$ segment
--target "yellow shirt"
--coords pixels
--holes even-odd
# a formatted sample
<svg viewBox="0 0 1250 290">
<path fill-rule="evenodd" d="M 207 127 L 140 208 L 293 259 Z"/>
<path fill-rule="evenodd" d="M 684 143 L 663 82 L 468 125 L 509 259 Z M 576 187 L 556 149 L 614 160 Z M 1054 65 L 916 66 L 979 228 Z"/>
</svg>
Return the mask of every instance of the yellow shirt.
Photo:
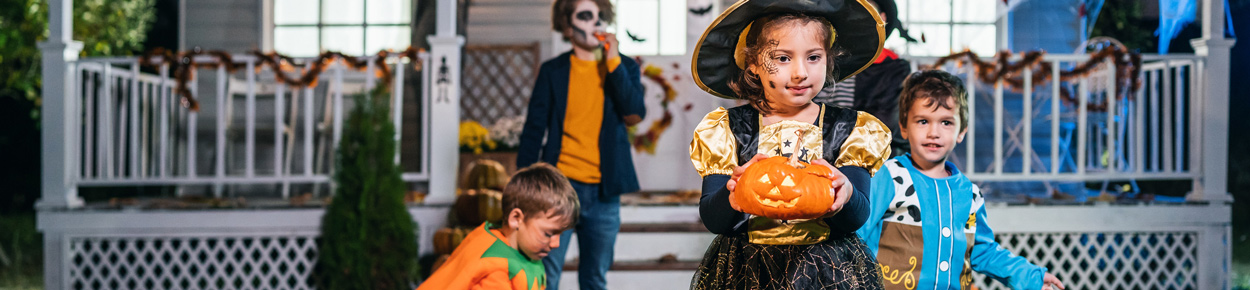
<svg viewBox="0 0 1250 290">
<path fill-rule="evenodd" d="M 605 97 L 603 89 L 603 77 L 600 73 L 597 60 L 582 60 L 571 54 L 571 62 L 567 105 L 565 115 L 560 155 L 557 166 L 568 178 L 584 183 L 599 183 L 601 179 L 599 147 L 600 132 L 604 115 L 604 107 Z M 622 61 L 617 57 L 608 60 L 607 64 L 609 72 L 615 69 Z"/>
</svg>

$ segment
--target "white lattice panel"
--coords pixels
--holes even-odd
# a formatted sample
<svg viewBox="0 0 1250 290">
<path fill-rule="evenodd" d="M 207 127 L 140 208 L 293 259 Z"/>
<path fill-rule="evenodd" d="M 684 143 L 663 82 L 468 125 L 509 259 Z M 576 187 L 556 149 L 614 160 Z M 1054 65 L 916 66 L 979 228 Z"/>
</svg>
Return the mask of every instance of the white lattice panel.
<svg viewBox="0 0 1250 290">
<path fill-rule="evenodd" d="M 1198 234 L 1194 232 L 1137 232 L 1133 233 L 1013 233 L 996 235 L 997 241 L 1005 248 L 1027 259 L 1032 263 L 1046 267 L 1071 289 L 1197 289 L 1197 258 Z M 979 289 L 1004 290 L 1009 287 L 980 274 L 976 274 L 974 281 Z"/>
<path fill-rule="evenodd" d="M 73 289 L 311 289 L 310 273 L 315 263 L 317 254 L 314 236 L 242 236 L 238 237 L 138 237 L 72 238 L 69 245 L 68 284 Z"/>
<path fill-rule="evenodd" d="M 54 271 L 45 271 L 46 289 L 311 289 L 308 279 L 317 255 L 315 243 L 323 211 L 319 209 L 176 211 L 40 211 L 37 225 L 44 234 L 45 263 Z M 1226 204 L 1210 205 L 1050 206 L 987 205 L 990 226 L 998 230 L 997 241 L 1009 250 L 1050 269 L 1072 289 L 1226 289 L 1231 207 Z M 698 206 L 622 208 L 622 220 L 635 222 L 672 222 L 698 219 Z M 410 207 L 410 212 L 421 225 L 421 245 L 431 245 L 433 232 L 444 225 L 447 206 Z M 975 284 L 982 289 L 1007 289 L 978 275 Z M 422 254 L 433 253 L 428 246 Z"/>
<path fill-rule="evenodd" d="M 539 45 L 536 43 L 527 45 L 477 45 L 464 47 L 464 68 L 461 87 L 461 115 L 463 120 L 473 120 L 488 125 L 503 117 L 524 116 L 536 77 L 540 63 Z"/>
</svg>

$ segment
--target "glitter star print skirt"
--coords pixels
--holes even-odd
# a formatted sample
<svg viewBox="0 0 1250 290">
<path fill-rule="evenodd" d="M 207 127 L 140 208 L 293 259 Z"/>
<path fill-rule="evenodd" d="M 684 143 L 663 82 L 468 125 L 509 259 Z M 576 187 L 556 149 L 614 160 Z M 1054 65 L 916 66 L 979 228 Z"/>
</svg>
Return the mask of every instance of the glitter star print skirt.
<svg viewBox="0 0 1250 290">
<path fill-rule="evenodd" d="M 749 243 L 746 235 L 718 235 L 710 245 L 691 283 L 691 289 L 866 289 L 870 290 L 883 289 L 880 269 L 864 243 L 857 235 L 851 233 L 840 237 L 836 234 L 823 242 L 810 245 L 765 245 Z"/>
</svg>

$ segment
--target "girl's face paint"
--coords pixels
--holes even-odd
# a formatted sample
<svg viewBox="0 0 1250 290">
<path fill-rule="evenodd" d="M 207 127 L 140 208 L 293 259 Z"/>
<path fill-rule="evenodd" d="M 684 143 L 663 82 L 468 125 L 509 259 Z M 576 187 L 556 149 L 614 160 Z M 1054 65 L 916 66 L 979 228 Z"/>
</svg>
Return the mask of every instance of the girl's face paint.
<svg viewBox="0 0 1250 290">
<path fill-rule="evenodd" d="M 810 22 L 805 24 L 782 27 L 765 32 L 767 43 L 761 51 L 756 63 L 749 67 L 765 83 L 764 94 L 772 108 L 788 110 L 801 107 L 811 102 L 812 98 L 823 88 L 826 74 L 826 45 L 819 40 L 819 22 Z"/>
</svg>

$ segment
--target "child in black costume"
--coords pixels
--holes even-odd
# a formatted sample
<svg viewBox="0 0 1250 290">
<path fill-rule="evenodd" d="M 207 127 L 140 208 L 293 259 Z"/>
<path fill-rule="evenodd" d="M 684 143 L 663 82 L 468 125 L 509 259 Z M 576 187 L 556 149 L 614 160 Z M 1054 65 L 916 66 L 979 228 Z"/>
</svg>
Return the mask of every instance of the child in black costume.
<svg viewBox="0 0 1250 290">
<path fill-rule="evenodd" d="M 728 109 L 719 108 L 708 114 L 696 128 L 690 150 L 693 165 L 703 178 L 703 195 L 700 201 L 700 215 L 707 229 L 719 235 L 711 244 L 692 282 L 693 289 L 882 289 L 881 276 L 876 262 L 855 231 L 866 221 L 869 208 L 867 196 L 870 177 L 889 156 L 890 130 L 871 114 L 812 102 L 812 98 L 825 86 L 866 69 L 881 51 L 885 28 L 876 11 L 862 0 L 830 1 L 742 0 L 729 8 L 707 29 L 695 50 L 693 73 L 698 86 L 718 97 L 744 99 L 751 104 Z M 764 157 L 797 154 L 800 161 L 835 169 L 830 194 L 835 194 L 835 202 L 824 217 L 807 220 L 778 220 L 745 214 L 730 205 L 729 198 L 745 168 Z"/>
</svg>

